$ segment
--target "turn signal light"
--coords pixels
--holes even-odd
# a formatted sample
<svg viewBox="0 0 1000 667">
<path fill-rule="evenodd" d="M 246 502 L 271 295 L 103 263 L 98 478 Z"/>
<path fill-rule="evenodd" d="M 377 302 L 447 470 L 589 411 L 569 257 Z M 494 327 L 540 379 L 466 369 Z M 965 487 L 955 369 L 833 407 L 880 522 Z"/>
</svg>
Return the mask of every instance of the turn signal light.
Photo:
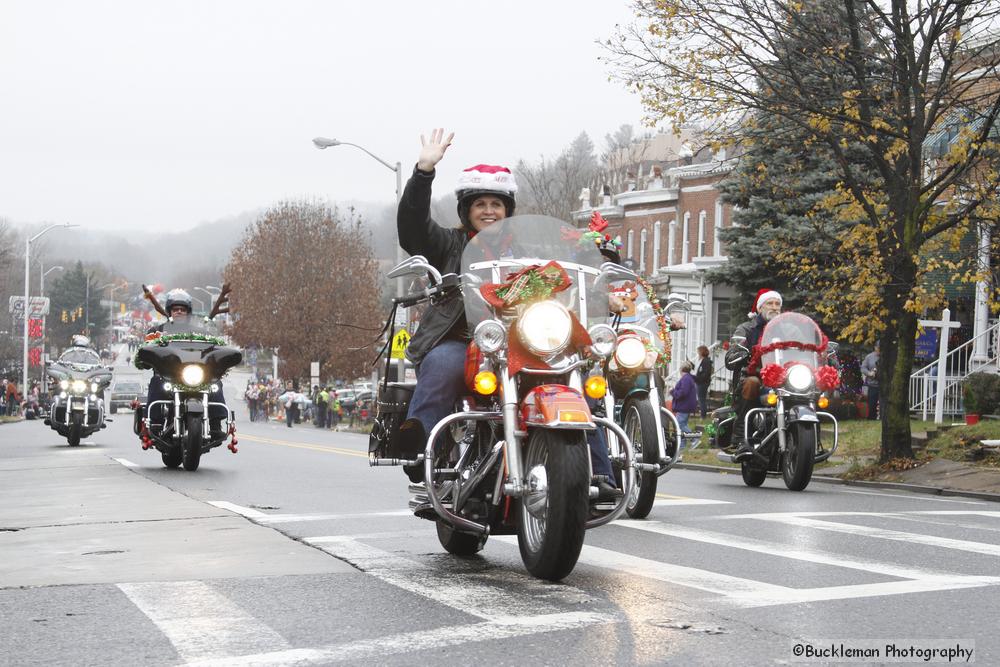
<svg viewBox="0 0 1000 667">
<path fill-rule="evenodd" d="M 766 399 L 767 405 L 772 406 L 777 405 L 778 401 L 778 395 L 772 391 L 768 393 Z"/>
<path fill-rule="evenodd" d="M 824 395 L 822 395 L 818 398 L 817 403 L 818 407 L 822 409 L 826 409 L 829 405 L 829 398 Z"/>
<path fill-rule="evenodd" d="M 495 373 L 488 371 L 481 371 L 474 377 L 475 390 L 482 395 L 491 395 L 497 390 L 497 379 Z"/>
<path fill-rule="evenodd" d="M 595 375 L 587 378 L 585 385 L 585 392 L 587 396 L 593 399 L 599 399 L 604 397 L 607 391 L 607 383 L 605 378 L 601 375 Z"/>
<path fill-rule="evenodd" d="M 558 413 L 559 421 L 564 422 L 585 423 L 590 421 L 589 415 L 586 412 L 578 410 L 560 410 Z"/>
</svg>

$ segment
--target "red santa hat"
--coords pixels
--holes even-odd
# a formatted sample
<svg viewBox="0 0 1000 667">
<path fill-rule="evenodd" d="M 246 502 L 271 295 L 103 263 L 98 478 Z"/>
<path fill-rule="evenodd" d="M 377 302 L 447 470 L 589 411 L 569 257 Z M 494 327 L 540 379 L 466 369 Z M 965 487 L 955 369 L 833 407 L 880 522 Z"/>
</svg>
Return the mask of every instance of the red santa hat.
<svg viewBox="0 0 1000 667">
<path fill-rule="evenodd" d="M 780 304 L 784 302 L 779 292 L 769 288 L 761 288 L 758 292 L 755 298 L 751 314 L 751 316 L 757 313 L 764 302 L 773 299 L 777 299 Z"/>
</svg>

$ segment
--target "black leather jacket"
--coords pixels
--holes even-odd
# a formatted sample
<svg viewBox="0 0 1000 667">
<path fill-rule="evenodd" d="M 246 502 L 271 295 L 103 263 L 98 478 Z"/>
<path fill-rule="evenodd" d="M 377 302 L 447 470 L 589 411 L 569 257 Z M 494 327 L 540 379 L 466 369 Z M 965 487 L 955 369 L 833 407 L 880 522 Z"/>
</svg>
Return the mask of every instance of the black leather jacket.
<svg viewBox="0 0 1000 667">
<path fill-rule="evenodd" d="M 471 235 L 464 228 L 443 228 L 430 217 L 431 185 L 436 172 L 427 173 L 415 168 L 403 191 L 397 214 L 397 229 L 400 246 L 411 255 L 423 255 L 441 274 L 461 272 L 461 255 Z M 447 300 L 431 305 L 421 319 L 419 327 L 406 349 L 406 357 L 415 364 L 419 364 L 429 351 L 454 329 L 464 323 L 464 304 L 460 294 L 456 294 Z M 453 333 L 457 337 L 470 338 L 467 330 Z"/>
<path fill-rule="evenodd" d="M 735 331 L 730 340 L 730 346 L 725 358 L 726 368 L 733 371 L 739 371 L 746 367 L 749 362 L 754 346 L 758 344 L 764 328 L 767 322 L 760 314 L 756 314 L 753 318 L 741 323 Z M 741 374 L 736 373 L 734 378 Z"/>
</svg>

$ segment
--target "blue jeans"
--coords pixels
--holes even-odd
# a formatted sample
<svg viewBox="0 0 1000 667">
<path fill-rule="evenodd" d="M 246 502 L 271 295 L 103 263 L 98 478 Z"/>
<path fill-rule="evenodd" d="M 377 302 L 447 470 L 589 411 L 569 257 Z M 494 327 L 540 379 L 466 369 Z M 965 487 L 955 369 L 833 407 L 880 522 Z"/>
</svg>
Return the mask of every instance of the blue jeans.
<svg viewBox="0 0 1000 667">
<path fill-rule="evenodd" d="M 679 427 L 681 432 L 691 432 L 688 424 L 690 413 L 684 412 L 678 412 L 674 414 L 677 419 Z"/>
<path fill-rule="evenodd" d="M 408 410 L 407 418 L 419 420 L 427 436 L 440 420 L 453 413 L 455 403 L 465 393 L 464 370 L 467 343 L 446 339 L 430 350 L 417 369 L 417 383 Z M 594 474 L 607 476 L 611 485 L 615 485 L 607 444 L 602 429 L 586 432 Z M 591 399 L 587 399 L 592 409 L 596 403 Z"/>
</svg>

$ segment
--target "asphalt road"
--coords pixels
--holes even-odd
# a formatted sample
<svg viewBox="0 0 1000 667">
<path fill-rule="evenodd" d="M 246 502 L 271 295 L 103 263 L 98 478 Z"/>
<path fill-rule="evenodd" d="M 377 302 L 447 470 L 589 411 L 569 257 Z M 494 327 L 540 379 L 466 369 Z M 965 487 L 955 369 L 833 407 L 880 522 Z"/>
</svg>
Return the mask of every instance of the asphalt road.
<svg viewBox="0 0 1000 667">
<path fill-rule="evenodd" d="M 1000 505 L 984 501 L 865 490 L 815 483 L 802 493 L 787 492 L 780 480 L 769 480 L 760 489 L 747 489 L 738 476 L 675 469 L 661 479 L 659 499 L 647 521 L 623 521 L 589 532 L 577 569 L 559 585 L 527 576 L 513 538 L 491 537 L 482 554 L 466 560 L 450 556 L 438 545 L 433 524 L 407 512 L 406 478 L 398 468 L 368 468 L 366 436 L 240 421 L 240 453 L 217 449 L 203 457 L 199 471 L 167 470 L 155 451 L 142 452 L 127 413 L 74 449 L 38 421 L 0 426 L 0 665 L 84 665 L 426 664 L 436 660 L 497 664 L 788 664 L 808 659 L 794 652 L 807 645 L 834 652 L 811 661 L 828 664 L 847 660 L 835 651 L 878 648 L 867 664 L 889 663 L 884 646 L 973 650 L 972 662 L 1000 665 L 997 619 L 1000 615 Z M 908 661 L 926 664 L 919 653 Z"/>
</svg>

